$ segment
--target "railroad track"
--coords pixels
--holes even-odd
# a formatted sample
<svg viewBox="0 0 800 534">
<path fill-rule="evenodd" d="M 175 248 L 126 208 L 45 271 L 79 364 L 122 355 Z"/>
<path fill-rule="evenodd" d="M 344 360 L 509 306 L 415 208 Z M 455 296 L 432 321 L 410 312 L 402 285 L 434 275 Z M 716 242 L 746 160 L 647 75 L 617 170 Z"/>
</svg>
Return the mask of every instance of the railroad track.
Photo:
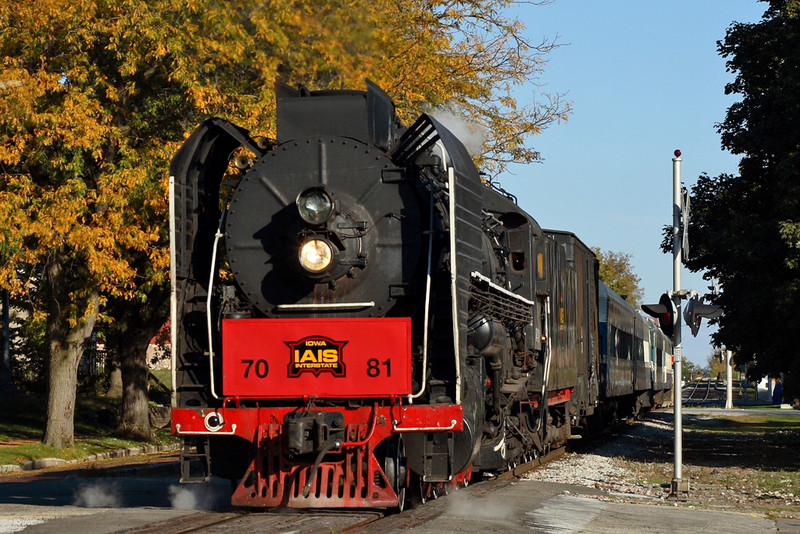
<svg viewBox="0 0 800 534">
<path fill-rule="evenodd" d="M 328 534 L 332 532 L 345 532 L 364 527 L 384 517 L 384 513 L 377 511 L 298 510 L 276 509 L 260 512 L 239 511 L 235 512 L 201 512 L 142 527 L 124 531 L 125 534 L 186 534 L 201 531 L 205 534 L 214 534 L 248 532 L 296 532 Z"/>
<path fill-rule="evenodd" d="M 529 461 L 501 474 L 496 477 L 499 480 L 509 480 L 519 478 L 523 475 L 560 457 L 565 453 L 567 447 L 562 447 L 551 451 L 547 454 Z"/>
<path fill-rule="evenodd" d="M 682 392 L 683 402 L 688 403 L 711 403 L 720 401 L 724 402 L 726 395 L 725 387 L 715 381 L 709 380 L 699 381 L 689 384 L 684 387 Z"/>
<path fill-rule="evenodd" d="M 196 532 L 211 533 L 293 531 L 311 533 L 347 532 L 361 529 L 383 518 L 386 514 L 380 511 L 328 510 L 273 509 L 265 511 L 245 511 L 203 512 L 195 513 L 134 529 L 126 530 L 124 534 L 185 534 Z M 489 484 L 494 480 L 511 480 L 519 478 L 526 473 L 562 456 L 566 450 L 562 447 L 554 450 L 543 456 L 521 464 L 497 476 L 480 482 L 480 484 Z M 434 491 L 430 498 L 448 495 L 449 491 L 459 488 L 443 485 L 440 491 Z"/>
</svg>

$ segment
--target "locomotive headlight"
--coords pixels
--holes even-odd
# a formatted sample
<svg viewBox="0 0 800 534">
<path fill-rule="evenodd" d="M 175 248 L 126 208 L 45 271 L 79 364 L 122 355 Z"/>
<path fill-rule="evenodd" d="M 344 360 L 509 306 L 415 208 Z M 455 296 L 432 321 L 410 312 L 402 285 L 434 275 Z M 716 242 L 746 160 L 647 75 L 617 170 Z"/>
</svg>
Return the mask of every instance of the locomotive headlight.
<svg viewBox="0 0 800 534">
<path fill-rule="evenodd" d="M 312 225 L 319 225 L 323 224 L 329 220 L 333 211 L 333 201 L 328 193 L 322 187 L 313 187 L 305 190 L 299 194 L 296 200 L 299 213 L 302 219 L 306 222 Z"/>
<path fill-rule="evenodd" d="M 313 273 L 318 273 L 323 271 L 331 265 L 333 258 L 333 251 L 332 247 L 327 241 L 317 238 L 313 238 L 306 242 L 302 247 L 300 251 L 299 258 L 300 264 L 307 270 Z"/>
</svg>

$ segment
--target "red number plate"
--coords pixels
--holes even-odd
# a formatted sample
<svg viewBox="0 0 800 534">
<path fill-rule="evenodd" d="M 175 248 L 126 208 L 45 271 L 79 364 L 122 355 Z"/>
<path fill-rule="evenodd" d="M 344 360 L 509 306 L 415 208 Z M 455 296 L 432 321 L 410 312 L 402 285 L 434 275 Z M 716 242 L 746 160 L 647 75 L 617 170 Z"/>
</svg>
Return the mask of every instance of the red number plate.
<svg viewBox="0 0 800 534">
<path fill-rule="evenodd" d="M 411 318 L 335 318 L 331 319 L 239 319 L 223 320 L 223 395 L 230 396 L 277 398 L 312 396 L 333 398 L 380 397 L 411 394 Z"/>
</svg>

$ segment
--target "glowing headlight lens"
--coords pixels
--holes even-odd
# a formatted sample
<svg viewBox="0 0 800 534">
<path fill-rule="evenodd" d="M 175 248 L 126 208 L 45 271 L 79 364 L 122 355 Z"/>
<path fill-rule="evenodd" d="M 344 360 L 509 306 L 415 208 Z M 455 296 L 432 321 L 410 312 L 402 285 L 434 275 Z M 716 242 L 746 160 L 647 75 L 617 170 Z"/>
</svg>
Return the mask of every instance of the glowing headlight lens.
<svg viewBox="0 0 800 534">
<path fill-rule="evenodd" d="M 298 197 L 296 201 L 298 207 L 299 213 L 303 220 L 312 225 L 319 225 L 325 223 L 331 216 L 333 209 L 333 202 L 331 198 L 325 190 L 319 187 L 314 187 L 304 190 Z"/>
<path fill-rule="evenodd" d="M 309 271 L 314 273 L 323 271 L 330 266 L 333 258 L 333 252 L 330 244 L 323 240 L 319 239 L 312 239 L 303 245 L 300 252 L 299 259 L 302 266 Z"/>
</svg>

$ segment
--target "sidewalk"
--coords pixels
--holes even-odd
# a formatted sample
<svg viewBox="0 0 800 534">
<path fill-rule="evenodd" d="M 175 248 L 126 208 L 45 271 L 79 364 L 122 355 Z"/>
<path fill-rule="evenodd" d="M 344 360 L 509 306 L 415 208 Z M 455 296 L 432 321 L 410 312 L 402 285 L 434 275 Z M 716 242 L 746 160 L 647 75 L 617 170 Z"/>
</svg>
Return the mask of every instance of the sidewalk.
<svg viewBox="0 0 800 534">
<path fill-rule="evenodd" d="M 13 464 L 0 465 L 0 474 L 43 469 L 45 468 L 95 462 L 104 460 L 149 455 L 177 451 L 181 449 L 182 445 L 178 443 L 174 444 L 158 445 L 146 445 L 95 454 L 83 458 L 67 460 L 59 458 L 39 458 L 23 462 L 21 465 Z"/>
</svg>

